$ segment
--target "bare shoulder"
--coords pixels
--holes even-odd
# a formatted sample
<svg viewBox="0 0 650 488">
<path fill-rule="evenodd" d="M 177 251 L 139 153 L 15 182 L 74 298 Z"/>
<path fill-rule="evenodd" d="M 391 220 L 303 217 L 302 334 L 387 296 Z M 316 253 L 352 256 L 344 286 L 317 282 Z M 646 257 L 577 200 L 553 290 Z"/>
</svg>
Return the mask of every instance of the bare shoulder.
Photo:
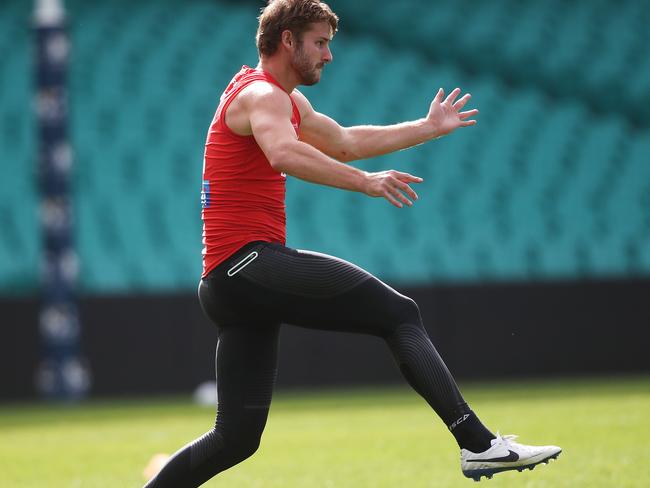
<svg viewBox="0 0 650 488">
<path fill-rule="evenodd" d="M 257 113 L 265 112 L 269 113 L 273 113 L 279 116 L 285 115 L 290 118 L 292 109 L 290 100 L 286 93 L 278 87 L 270 83 L 263 81 L 255 81 L 241 90 L 226 110 L 225 119 L 226 123 L 230 129 L 238 135 L 247 136 L 252 134 L 251 123 L 251 118 Z"/>
<path fill-rule="evenodd" d="M 271 83 L 260 80 L 252 83 L 243 89 L 240 93 L 238 97 L 243 106 L 247 108 L 262 108 L 271 106 L 272 108 L 284 107 L 291 113 L 291 102 L 285 91 L 279 87 Z"/>
</svg>

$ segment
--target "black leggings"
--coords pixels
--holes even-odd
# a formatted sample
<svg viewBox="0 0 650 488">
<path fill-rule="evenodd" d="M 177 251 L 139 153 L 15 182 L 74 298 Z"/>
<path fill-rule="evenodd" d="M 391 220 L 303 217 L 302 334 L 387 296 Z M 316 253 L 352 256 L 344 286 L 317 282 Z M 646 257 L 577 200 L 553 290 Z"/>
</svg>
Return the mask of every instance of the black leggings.
<svg viewBox="0 0 650 488">
<path fill-rule="evenodd" d="M 147 488 L 196 487 L 220 472 L 244 460 L 257 450 L 266 422 L 277 372 L 278 335 L 281 322 L 308 328 L 364 333 L 384 338 L 408 382 L 430 405 L 448 426 L 471 411 L 461 395 L 451 375 L 427 335 L 416 303 L 357 266 L 334 257 L 312 252 L 291 249 L 275 243 L 254 242 L 245 246 L 209 274 L 199 285 L 199 299 L 205 313 L 218 327 L 216 362 L 218 405 L 215 428 L 178 451 L 158 475 L 147 484 Z"/>
</svg>

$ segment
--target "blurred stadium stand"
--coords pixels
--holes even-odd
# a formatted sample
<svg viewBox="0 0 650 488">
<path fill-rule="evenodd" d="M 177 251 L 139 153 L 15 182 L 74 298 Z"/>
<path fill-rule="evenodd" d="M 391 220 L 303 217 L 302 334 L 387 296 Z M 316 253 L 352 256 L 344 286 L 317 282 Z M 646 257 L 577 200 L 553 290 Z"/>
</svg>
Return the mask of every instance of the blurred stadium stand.
<svg viewBox="0 0 650 488">
<path fill-rule="evenodd" d="M 316 108 L 347 124 L 395 122 L 423 115 L 438 86 L 470 90 L 481 113 L 478 127 L 419 148 L 362 164 L 364 168 L 398 167 L 424 176 L 419 205 L 405 212 L 368 199 L 291 180 L 288 192 L 289 242 L 295 246 L 323 250 L 356 262 L 385 279 L 400 283 L 641 276 L 650 273 L 650 57 L 648 53 L 650 5 L 642 1 L 612 2 L 521 1 L 461 2 L 449 0 L 434 2 L 403 1 L 386 8 L 369 8 L 367 2 L 331 2 L 341 17 L 341 31 L 333 45 L 335 62 L 326 68 L 322 84 L 305 90 Z M 160 1 L 91 3 L 78 0 L 67 2 L 74 48 L 71 78 L 72 135 L 76 152 L 76 198 L 78 215 L 78 243 L 83 262 L 82 287 L 88 293 L 194 289 L 200 264 L 199 183 L 203 140 L 220 92 L 240 63 L 256 64 L 254 2 Z M 31 72 L 26 2 L 4 1 L 0 42 L 3 56 L 0 110 L 3 163 L 0 251 L 0 287 L 5 291 L 26 290 L 36 284 L 38 245 L 33 179 L 34 139 L 30 100 Z"/>
<path fill-rule="evenodd" d="M 399 168 L 424 177 L 417 206 L 400 211 L 383 202 L 290 179 L 287 197 L 289 245 L 331 253 L 352 261 L 394 284 L 409 286 L 500 283 L 579 282 L 599 280 L 646 280 L 650 274 L 650 49 L 650 3 L 642 0 L 555 0 L 429 1 L 405 0 L 384 5 L 375 1 L 330 1 L 341 18 L 340 31 L 332 45 L 334 59 L 319 85 L 303 89 L 316 108 L 346 125 L 391 123 L 423 116 L 438 87 L 467 89 L 481 112 L 478 126 L 421 147 L 359 164 L 363 169 Z M 200 173 L 205 135 L 222 89 L 242 64 L 257 64 L 254 36 L 260 2 L 155 0 L 66 1 L 73 44 L 71 85 L 71 134 L 75 150 L 77 239 L 82 262 L 81 292 L 85 295 L 119 294 L 194 293 L 200 271 Z M 33 72 L 29 23 L 31 2 L 3 0 L 0 9 L 0 294 L 32 297 L 38 286 L 39 240 L 35 171 L 36 139 L 31 105 Z"/>
</svg>

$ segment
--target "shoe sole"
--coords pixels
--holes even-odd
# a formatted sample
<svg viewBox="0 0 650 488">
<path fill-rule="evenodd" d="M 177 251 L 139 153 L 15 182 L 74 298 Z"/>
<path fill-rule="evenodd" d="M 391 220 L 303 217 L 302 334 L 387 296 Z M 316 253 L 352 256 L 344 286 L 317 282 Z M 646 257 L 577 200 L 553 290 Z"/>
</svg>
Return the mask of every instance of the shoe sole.
<svg viewBox="0 0 650 488">
<path fill-rule="evenodd" d="M 532 464 L 520 466 L 502 467 L 463 471 L 463 473 L 466 477 L 474 479 L 474 481 L 479 482 L 484 475 L 487 479 L 491 479 L 493 475 L 502 472 L 515 470 L 522 472 L 525 470 L 533 470 L 538 464 L 548 464 L 552 460 L 556 460 L 562 451 L 558 452 Z"/>
</svg>

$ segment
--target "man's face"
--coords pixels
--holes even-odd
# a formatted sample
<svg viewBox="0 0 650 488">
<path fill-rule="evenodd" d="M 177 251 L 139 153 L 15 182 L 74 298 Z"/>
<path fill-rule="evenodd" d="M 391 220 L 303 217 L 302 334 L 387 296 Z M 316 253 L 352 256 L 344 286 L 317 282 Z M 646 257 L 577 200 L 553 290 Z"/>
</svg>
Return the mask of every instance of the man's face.
<svg viewBox="0 0 650 488">
<path fill-rule="evenodd" d="M 304 33 L 301 41 L 298 41 L 291 62 L 292 66 L 299 76 L 302 84 L 307 86 L 316 84 L 320 79 L 322 69 L 324 65 L 332 61 L 333 57 L 329 47 L 329 43 L 332 37 L 330 25 L 326 22 L 312 24 L 311 28 Z"/>
</svg>

